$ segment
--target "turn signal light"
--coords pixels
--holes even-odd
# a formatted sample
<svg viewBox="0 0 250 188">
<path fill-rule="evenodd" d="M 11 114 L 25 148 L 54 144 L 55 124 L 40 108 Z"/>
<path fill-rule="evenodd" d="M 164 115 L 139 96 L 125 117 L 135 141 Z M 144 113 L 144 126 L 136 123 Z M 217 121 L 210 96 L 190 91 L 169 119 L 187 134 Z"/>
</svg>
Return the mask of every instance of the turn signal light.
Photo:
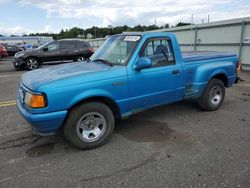
<svg viewBox="0 0 250 188">
<path fill-rule="evenodd" d="M 25 95 L 25 105 L 26 103 L 29 107 L 34 108 L 42 108 L 46 106 L 46 104 L 44 96 L 40 94 L 33 94 L 26 92 Z"/>
</svg>

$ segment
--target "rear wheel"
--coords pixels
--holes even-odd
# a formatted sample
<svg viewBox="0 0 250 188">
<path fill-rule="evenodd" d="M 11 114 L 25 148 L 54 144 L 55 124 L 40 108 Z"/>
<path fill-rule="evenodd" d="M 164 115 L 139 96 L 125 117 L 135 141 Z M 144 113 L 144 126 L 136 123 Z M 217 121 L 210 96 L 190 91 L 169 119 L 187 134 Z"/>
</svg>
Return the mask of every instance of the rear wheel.
<svg viewBox="0 0 250 188">
<path fill-rule="evenodd" d="M 217 79 L 214 79 L 210 80 L 202 95 L 199 99 L 198 103 L 200 107 L 204 110 L 211 111 L 217 110 L 222 104 L 224 100 L 225 96 L 225 88 L 224 84 L 221 80 Z"/>
<path fill-rule="evenodd" d="M 39 62 L 37 58 L 35 58 L 31 57 L 33 58 L 28 58 L 26 61 L 26 66 L 28 70 L 33 70 L 39 68 Z"/>
<path fill-rule="evenodd" d="M 91 103 L 86 103 L 76 107 L 71 110 L 69 115 L 64 125 L 64 133 L 67 140 L 72 144 L 77 147 L 81 149 L 89 149 L 97 147 L 102 145 L 107 142 L 111 135 L 113 131 L 114 127 L 114 117 L 112 112 L 109 107 L 102 103 L 96 102 L 89 102 Z"/>
</svg>

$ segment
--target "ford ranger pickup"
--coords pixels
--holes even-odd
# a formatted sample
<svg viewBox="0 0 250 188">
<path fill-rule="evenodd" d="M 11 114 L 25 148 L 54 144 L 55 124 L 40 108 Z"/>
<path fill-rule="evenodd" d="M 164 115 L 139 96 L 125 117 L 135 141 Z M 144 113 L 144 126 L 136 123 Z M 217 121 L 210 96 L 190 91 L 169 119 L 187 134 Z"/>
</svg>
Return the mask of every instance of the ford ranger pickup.
<svg viewBox="0 0 250 188">
<path fill-rule="evenodd" d="M 198 105 L 204 110 L 211 111 L 217 110 L 222 104 L 225 97 L 225 88 L 231 87 L 237 79 L 237 72 L 238 59 L 235 54 L 223 52 L 188 52 L 182 53 L 176 38 L 174 34 L 163 32 L 139 33 L 126 33 L 110 36 L 89 59 L 86 61 L 48 67 L 28 72 L 22 75 L 18 92 L 17 103 L 18 108 L 23 117 L 30 123 L 35 131 L 42 135 L 50 135 L 55 133 L 58 129 L 62 128 L 66 138 L 73 145 L 81 149 L 90 149 L 104 144 L 110 137 L 113 131 L 116 119 L 124 118 L 141 111 L 164 104 L 174 103 L 180 101 L 190 99 L 197 101 Z"/>
</svg>

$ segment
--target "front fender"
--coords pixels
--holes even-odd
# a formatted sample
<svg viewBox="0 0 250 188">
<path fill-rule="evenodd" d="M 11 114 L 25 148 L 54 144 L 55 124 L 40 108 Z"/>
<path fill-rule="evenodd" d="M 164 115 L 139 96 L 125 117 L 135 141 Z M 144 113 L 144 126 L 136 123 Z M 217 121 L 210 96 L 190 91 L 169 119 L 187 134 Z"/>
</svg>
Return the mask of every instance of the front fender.
<svg viewBox="0 0 250 188">
<path fill-rule="evenodd" d="M 88 90 L 80 93 L 70 100 L 70 101 L 67 106 L 67 109 L 69 109 L 76 104 L 80 102 L 89 98 L 98 97 L 103 97 L 108 98 L 115 102 L 115 97 L 109 92 L 105 90 L 99 89 L 91 89 L 93 90 Z"/>
</svg>

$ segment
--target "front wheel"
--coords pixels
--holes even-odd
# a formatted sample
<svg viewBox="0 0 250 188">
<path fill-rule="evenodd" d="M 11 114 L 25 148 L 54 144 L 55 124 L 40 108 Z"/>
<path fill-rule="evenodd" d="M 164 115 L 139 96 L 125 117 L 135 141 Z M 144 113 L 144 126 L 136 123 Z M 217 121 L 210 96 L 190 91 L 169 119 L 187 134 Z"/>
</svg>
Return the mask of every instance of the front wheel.
<svg viewBox="0 0 250 188">
<path fill-rule="evenodd" d="M 109 107 L 102 103 L 98 102 L 89 102 L 91 103 L 86 103 L 76 107 L 71 110 L 67 119 L 64 125 L 64 133 L 67 140 L 72 144 L 77 147 L 81 149 L 89 149 L 97 147 L 102 145 L 107 142 L 111 135 L 113 131 L 114 127 L 114 117 L 112 112 Z"/>
<path fill-rule="evenodd" d="M 28 58 L 26 61 L 26 66 L 28 70 L 33 70 L 39 68 L 39 63 L 38 59 L 31 57 L 33 58 Z"/>
<path fill-rule="evenodd" d="M 222 104 L 224 100 L 225 96 L 225 88 L 224 84 L 221 80 L 217 79 L 213 79 L 211 80 L 210 80 L 202 95 L 199 99 L 198 103 L 200 107 L 204 110 L 210 111 L 214 111 L 218 109 Z"/>
</svg>

